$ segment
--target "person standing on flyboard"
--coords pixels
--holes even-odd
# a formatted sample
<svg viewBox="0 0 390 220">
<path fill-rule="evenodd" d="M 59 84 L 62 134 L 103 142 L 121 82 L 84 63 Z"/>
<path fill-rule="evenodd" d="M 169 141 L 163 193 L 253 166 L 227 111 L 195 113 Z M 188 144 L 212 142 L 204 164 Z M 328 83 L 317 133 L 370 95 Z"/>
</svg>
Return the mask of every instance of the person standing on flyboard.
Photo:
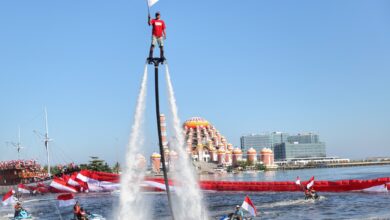
<svg viewBox="0 0 390 220">
<path fill-rule="evenodd" d="M 149 59 L 153 59 L 153 52 L 154 48 L 158 43 L 160 50 L 160 59 L 164 60 L 165 59 L 164 54 L 164 41 L 166 38 L 166 33 L 165 29 L 166 29 L 165 23 L 164 21 L 160 19 L 160 12 L 156 12 L 155 17 L 156 15 L 155 19 L 151 19 L 149 15 L 148 18 L 148 23 L 149 27 L 151 24 L 153 28 L 152 31 L 152 40 L 149 55 Z"/>
</svg>

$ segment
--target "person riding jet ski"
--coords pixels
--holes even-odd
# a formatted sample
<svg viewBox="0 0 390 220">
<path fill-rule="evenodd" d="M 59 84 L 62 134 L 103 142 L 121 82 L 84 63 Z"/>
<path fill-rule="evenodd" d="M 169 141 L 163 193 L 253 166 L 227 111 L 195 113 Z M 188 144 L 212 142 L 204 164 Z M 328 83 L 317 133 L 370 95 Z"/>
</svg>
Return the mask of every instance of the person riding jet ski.
<svg viewBox="0 0 390 220">
<path fill-rule="evenodd" d="M 309 189 L 306 187 L 304 191 L 305 195 L 305 200 L 312 199 L 318 199 L 319 197 L 317 193 L 313 188 Z"/>
</svg>

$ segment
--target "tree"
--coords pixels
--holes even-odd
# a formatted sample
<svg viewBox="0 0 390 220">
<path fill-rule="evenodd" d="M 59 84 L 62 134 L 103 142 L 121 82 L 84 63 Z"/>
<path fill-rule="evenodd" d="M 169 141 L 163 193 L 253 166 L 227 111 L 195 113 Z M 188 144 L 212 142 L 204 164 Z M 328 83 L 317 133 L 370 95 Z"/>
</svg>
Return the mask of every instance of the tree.
<svg viewBox="0 0 390 220">
<path fill-rule="evenodd" d="M 99 158 L 95 156 L 91 156 L 91 161 L 90 159 L 89 164 L 81 164 L 80 167 L 82 169 L 86 169 L 94 171 L 107 172 L 112 172 L 112 170 L 108 164 L 104 160 L 100 160 Z"/>
</svg>

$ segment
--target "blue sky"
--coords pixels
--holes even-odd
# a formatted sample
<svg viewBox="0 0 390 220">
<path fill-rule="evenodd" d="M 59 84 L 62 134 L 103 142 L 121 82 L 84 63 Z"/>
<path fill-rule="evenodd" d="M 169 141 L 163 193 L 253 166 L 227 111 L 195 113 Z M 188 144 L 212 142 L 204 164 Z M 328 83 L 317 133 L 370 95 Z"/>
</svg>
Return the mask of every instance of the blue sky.
<svg viewBox="0 0 390 220">
<path fill-rule="evenodd" d="M 178 1 L 160 0 L 151 11 L 160 10 L 167 26 L 166 56 L 169 60 L 171 74 L 177 97 L 181 120 L 200 115 L 211 122 L 237 147 L 241 134 L 280 131 L 292 133 L 307 131 L 318 132 L 327 145 L 327 154 L 353 158 L 363 158 L 367 156 L 390 156 L 390 24 L 390 2 L 385 0 L 275 1 L 250 0 L 244 1 Z M 15 151 L 4 142 L 17 140 L 17 129 L 21 126 L 22 142 L 26 148 L 21 156 L 44 159 L 43 146 L 32 130 L 43 131 L 43 106 L 48 107 L 50 136 L 54 139 L 52 151 L 54 162 L 86 162 L 89 155 L 97 155 L 111 163 L 116 160 L 123 161 L 144 64 L 150 43 L 150 29 L 146 23 L 147 16 L 146 3 L 142 0 L 122 0 L 14 1 L 6 0 L 0 2 L 0 134 L 0 160 L 16 158 Z M 155 130 L 152 82 L 150 77 L 146 129 L 148 147 L 145 152 L 157 151 Z M 162 99 L 166 101 L 164 85 L 162 85 Z M 167 105 L 163 105 L 162 112 L 167 112 Z"/>
</svg>

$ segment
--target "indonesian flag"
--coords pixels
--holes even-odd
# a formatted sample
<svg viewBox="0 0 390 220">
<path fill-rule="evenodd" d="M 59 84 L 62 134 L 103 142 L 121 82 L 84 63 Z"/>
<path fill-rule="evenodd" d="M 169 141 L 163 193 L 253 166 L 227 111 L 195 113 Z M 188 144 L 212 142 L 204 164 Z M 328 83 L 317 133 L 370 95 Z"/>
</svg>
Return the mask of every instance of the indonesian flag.
<svg viewBox="0 0 390 220">
<path fill-rule="evenodd" d="M 50 185 L 56 192 L 70 192 L 75 193 L 79 191 L 74 187 L 69 185 L 63 180 L 58 178 L 54 178 Z"/>
<path fill-rule="evenodd" d="M 71 193 L 67 194 L 62 194 L 57 197 L 59 207 L 62 207 L 71 206 L 75 204 L 75 200 L 73 196 L 73 194 L 69 194 Z"/>
<path fill-rule="evenodd" d="M 257 216 L 257 212 L 256 208 L 250 199 L 249 196 L 246 196 L 244 201 L 241 207 L 245 210 L 249 212 L 253 217 L 256 217 Z"/>
<path fill-rule="evenodd" d="M 15 202 L 15 199 L 13 195 L 15 194 L 15 191 L 12 189 L 11 189 L 3 196 L 2 201 L 2 205 L 5 206 L 9 204 L 11 204 Z"/>
<path fill-rule="evenodd" d="M 25 194 L 29 194 L 30 193 L 30 189 L 26 186 L 23 184 L 19 184 L 18 187 L 18 192 Z"/>
<path fill-rule="evenodd" d="M 162 191 L 166 191 L 166 188 L 165 183 L 163 183 L 156 181 L 150 180 L 148 180 L 143 182 L 142 186 L 147 187 L 149 187 L 157 189 Z M 169 183 L 168 182 L 169 188 L 172 192 L 173 191 L 175 190 L 174 186 L 173 186 Z"/>
<path fill-rule="evenodd" d="M 301 181 L 299 176 L 298 176 L 295 182 L 296 185 L 301 185 Z"/>
<path fill-rule="evenodd" d="M 79 172 L 76 177 L 78 179 L 82 181 L 83 182 L 88 182 L 89 178 L 89 177 L 86 176 L 90 173 L 88 171 L 84 171 L 84 170 L 80 172 Z"/>
<path fill-rule="evenodd" d="M 159 1 L 157 0 L 147 0 L 149 8 L 150 7 L 151 7 L 156 3 Z"/>
<path fill-rule="evenodd" d="M 120 187 L 119 179 L 119 175 L 118 174 L 114 174 L 102 172 L 92 171 L 86 170 L 82 170 L 77 174 L 75 182 L 76 180 L 80 185 L 82 187 L 89 191 L 93 192 L 110 191 L 118 190 Z"/>
<path fill-rule="evenodd" d="M 313 175 L 306 186 L 308 190 L 309 189 L 314 185 L 314 176 Z"/>
</svg>

